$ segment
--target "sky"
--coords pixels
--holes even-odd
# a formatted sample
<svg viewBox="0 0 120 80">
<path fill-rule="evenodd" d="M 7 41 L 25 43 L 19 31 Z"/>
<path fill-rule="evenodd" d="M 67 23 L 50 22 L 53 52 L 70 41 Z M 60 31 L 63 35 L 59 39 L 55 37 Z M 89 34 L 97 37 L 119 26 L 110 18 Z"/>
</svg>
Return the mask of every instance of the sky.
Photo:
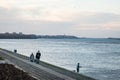
<svg viewBox="0 0 120 80">
<path fill-rule="evenodd" d="M 9 32 L 21 32 L 29 34 L 49 35 L 74 35 L 80 37 L 100 38 L 115 37 L 120 38 L 120 0 L 0 0 L 0 33 Z"/>
</svg>

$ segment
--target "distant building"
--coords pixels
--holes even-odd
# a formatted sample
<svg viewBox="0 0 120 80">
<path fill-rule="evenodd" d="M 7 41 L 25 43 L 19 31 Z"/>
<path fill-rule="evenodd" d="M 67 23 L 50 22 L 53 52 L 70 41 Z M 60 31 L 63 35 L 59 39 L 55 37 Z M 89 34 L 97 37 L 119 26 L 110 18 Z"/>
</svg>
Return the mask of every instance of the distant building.
<svg viewBox="0 0 120 80">
<path fill-rule="evenodd" d="M 5 34 L 11 34 L 9 32 L 5 32 Z"/>
<path fill-rule="evenodd" d="M 21 32 L 19 32 L 19 35 L 23 35 L 23 33 Z"/>
<path fill-rule="evenodd" d="M 15 34 L 14 35 L 18 33 L 14 32 L 11 34 Z"/>
</svg>

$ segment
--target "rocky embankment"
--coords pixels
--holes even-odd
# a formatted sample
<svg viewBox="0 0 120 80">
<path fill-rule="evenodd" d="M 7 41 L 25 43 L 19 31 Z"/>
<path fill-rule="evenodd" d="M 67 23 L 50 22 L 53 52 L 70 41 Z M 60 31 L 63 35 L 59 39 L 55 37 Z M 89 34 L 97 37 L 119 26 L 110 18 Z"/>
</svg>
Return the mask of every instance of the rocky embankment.
<svg viewBox="0 0 120 80">
<path fill-rule="evenodd" d="M 9 64 L 0 64 L 0 80 L 36 80 L 36 79 L 30 76 L 25 72 L 15 67 L 13 66 L 15 65 Z"/>
<path fill-rule="evenodd" d="M 5 61 L 1 56 L 0 58 L 0 80 L 36 80 L 36 79 L 32 77 L 22 70 L 21 70 L 17 68 L 12 64 L 5 63 Z"/>
</svg>

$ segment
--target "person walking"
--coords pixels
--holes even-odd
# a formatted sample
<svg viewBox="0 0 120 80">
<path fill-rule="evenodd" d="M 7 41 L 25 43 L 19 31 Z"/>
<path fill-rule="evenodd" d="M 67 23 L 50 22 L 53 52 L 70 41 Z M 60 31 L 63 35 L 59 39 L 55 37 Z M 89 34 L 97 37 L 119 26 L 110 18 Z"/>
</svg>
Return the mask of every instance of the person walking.
<svg viewBox="0 0 120 80">
<path fill-rule="evenodd" d="M 33 52 L 30 56 L 30 61 L 33 62 L 34 62 L 34 56 Z"/>
<path fill-rule="evenodd" d="M 40 64 L 39 63 L 39 62 L 41 55 L 41 54 L 39 50 L 38 51 L 36 54 L 36 63 Z"/>
</svg>

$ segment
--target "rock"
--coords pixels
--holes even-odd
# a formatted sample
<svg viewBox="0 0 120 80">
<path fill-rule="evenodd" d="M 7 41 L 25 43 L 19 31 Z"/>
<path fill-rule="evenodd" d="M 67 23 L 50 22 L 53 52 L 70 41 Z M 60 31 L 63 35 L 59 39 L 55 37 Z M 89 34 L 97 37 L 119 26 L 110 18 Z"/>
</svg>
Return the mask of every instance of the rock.
<svg viewBox="0 0 120 80">
<path fill-rule="evenodd" d="M 15 65 L 9 64 L 0 64 L 0 80 L 38 80 L 30 76 L 25 72 L 15 67 L 13 66 Z"/>
</svg>

